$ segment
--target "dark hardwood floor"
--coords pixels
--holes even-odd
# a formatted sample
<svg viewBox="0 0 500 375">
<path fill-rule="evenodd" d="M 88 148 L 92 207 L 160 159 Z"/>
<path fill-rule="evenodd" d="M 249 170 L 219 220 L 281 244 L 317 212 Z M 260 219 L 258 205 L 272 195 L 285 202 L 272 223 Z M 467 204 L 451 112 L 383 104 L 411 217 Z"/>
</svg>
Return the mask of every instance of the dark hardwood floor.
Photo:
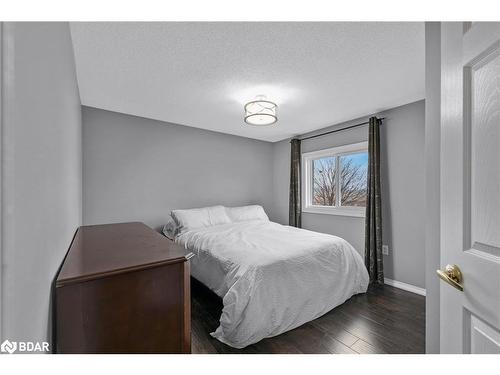
<svg viewBox="0 0 500 375">
<path fill-rule="evenodd" d="M 209 353 L 264 354 L 268 353 L 287 354 L 332 353 L 336 354 L 406 353 L 425 353 L 425 297 L 388 286 L 370 288 L 366 294 L 356 295 L 341 305 L 319 318 L 278 336 L 266 339 L 242 349 L 235 349 L 220 342 L 208 335 L 218 327 L 222 304 L 219 298 L 195 279 L 191 279 L 192 283 L 192 354 Z"/>
</svg>

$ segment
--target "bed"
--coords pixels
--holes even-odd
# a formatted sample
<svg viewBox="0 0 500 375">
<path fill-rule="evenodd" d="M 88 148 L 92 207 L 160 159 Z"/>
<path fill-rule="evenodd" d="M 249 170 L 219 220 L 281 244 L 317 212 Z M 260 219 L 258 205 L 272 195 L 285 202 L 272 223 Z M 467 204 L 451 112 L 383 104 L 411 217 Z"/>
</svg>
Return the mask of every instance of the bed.
<svg viewBox="0 0 500 375">
<path fill-rule="evenodd" d="M 270 222 L 261 206 L 250 206 L 231 208 L 216 206 L 199 209 L 172 211 L 173 225 L 165 229 L 175 240 L 195 254 L 192 260 L 192 276 L 205 285 L 222 298 L 223 306 L 219 327 L 211 335 L 222 342 L 236 348 L 243 348 L 264 338 L 278 335 L 323 315 L 355 294 L 366 292 L 368 284 L 368 275 L 361 256 L 348 242 L 338 237 Z"/>
</svg>

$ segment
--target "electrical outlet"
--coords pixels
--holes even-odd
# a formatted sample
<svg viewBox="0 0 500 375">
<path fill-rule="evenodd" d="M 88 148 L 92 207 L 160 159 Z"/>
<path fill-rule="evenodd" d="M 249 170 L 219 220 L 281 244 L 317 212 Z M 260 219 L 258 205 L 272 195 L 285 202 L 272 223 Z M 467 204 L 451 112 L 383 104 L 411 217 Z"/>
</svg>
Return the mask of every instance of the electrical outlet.
<svg viewBox="0 0 500 375">
<path fill-rule="evenodd" d="M 385 255 L 389 255 L 389 249 L 388 245 L 383 245 L 382 248 L 382 254 Z"/>
</svg>

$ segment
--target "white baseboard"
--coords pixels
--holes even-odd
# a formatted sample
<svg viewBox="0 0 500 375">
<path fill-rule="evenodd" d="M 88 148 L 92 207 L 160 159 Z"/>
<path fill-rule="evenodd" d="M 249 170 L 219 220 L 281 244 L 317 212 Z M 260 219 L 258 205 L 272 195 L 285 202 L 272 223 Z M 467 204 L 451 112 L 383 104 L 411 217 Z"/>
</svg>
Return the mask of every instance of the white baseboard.
<svg viewBox="0 0 500 375">
<path fill-rule="evenodd" d="M 426 289 L 422 288 L 409 284 L 394 280 L 386 278 L 384 278 L 384 283 L 391 286 L 404 290 L 414 293 L 419 295 L 426 296 Z"/>
</svg>

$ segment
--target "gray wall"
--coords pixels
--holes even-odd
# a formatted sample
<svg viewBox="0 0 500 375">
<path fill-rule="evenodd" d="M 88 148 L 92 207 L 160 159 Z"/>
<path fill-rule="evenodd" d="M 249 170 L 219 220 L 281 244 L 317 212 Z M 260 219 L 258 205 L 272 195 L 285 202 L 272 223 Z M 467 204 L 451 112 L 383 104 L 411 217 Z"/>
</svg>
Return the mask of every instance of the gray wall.
<svg viewBox="0 0 500 375">
<path fill-rule="evenodd" d="M 425 198 L 426 206 L 425 229 L 425 241 L 426 299 L 426 353 L 440 353 L 440 289 L 439 280 L 435 273 L 440 266 L 440 141 L 441 137 L 440 128 L 441 113 L 440 109 L 441 85 L 441 25 L 438 21 L 425 24 L 426 62 L 426 100 L 425 131 Z"/>
<path fill-rule="evenodd" d="M 289 171 L 289 140 L 273 143 L 259 141 L 126 115 L 83 106 L 83 223 L 88 224 L 139 220 L 158 229 L 165 221 L 170 209 L 196 207 L 218 204 L 237 205 L 254 203 L 263 205 L 271 219 L 284 224 L 288 223 Z M 424 126 L 425 106 L 423 100 L 377 114 L 386 119 L 381 129 L 383 222 L 384 244 L 389 245 L 390 253 L 384 258 L 386 277 L 421 287 L 425 287 L 424 272 Z M 364 218 L 307 213 L 303 213 L 303 228 L 338 235 L 346 239 L 362 254 L 364 246 Z M 367 140 L 367 126 L 355 129 L 303 142 L 303 152 L 311 151 Z M 339 127 L 357 123 L 365 118 L 337 125 Z"/>
<path fill-rule="evenodd" d="M 89 224 L 140 220 L 157 229 L 163 224 L 172 209 L 197 207 L 217 204 L 230 205 L 261 204 L 269 212 L 272 196 L 272 143 L 265 142 L 132 116 L 83 106 L 83 222 Z"/>
<path fill-rule="evenodd" d="M 387 118 L 381 128 L 381 144 L 382 150 L 381 159 L 383 214 L 383 230 L 384 244 L 389 245 L 389 256 L 384 256 L 385 277 L 421 287 L 425 287 L 424 260 L 424 214 L 424 139 L 425 107 L 424 100 L 409 104 L 379 113 L 378 116 Z M 311 213 L 303 213 L 302 223 L 304 228 L 337 235 L 347 239 L 362 255 L 364 246 L 364 218 L 340 216 Z M 274 176 L 273 213 L 278 221 L 285 224 L 288 222 L 289 149 L 289 141 L 285 140 L 274 144 Z M 367 140 L 367 126 L 353 129 L 302 142 L 302 152 L 307 152 Z M 367 119 L 362 118 L 321 130 L 320 132 L 361 122 Z"/>
<path fill-rule="evenodd" d="M 2 53 L 3 57 L 2 74 L 2 174 L 1 178 L 2 200 L 1 214 L 2 224 L 2 339 L 33 341 L 44 341 L 50 338 L 49 294 L 52 281 L 73 237 L 75 230 L 81 223 L 81 111 L 69 25 L 65 23 L 3 23 L 2 28 Z"/>
</svg>

